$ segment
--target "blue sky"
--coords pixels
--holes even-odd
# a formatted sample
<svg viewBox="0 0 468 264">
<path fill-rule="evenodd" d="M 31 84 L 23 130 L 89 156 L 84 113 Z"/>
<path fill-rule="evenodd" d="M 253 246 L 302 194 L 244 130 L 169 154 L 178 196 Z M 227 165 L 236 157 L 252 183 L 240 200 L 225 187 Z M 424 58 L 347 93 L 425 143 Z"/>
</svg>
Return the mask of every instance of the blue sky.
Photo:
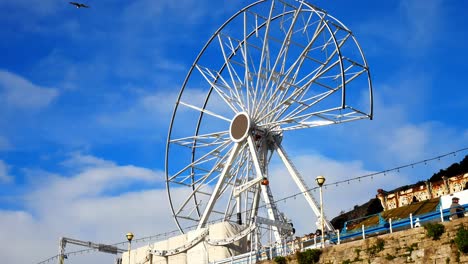
<svg viewBox="0 0 468 264">
<path fill-rule="evenodd" d="M 1 0 L 0 8 L 0 167 L 0 232 L 14 241 L 0 248 L 0 255 L 5 256 L 9 263 L 31 263 L 56 254 L 58 237 L 63 236 L 107 242 L 121 242 L 125 233 L 131 230 L 140 236 L 155 234 L 175 229 L 167 203 L 164 181 L 164 156 L 168 125 L 177 94 L 187 72 L 200 49 L 219 25 L 250 1 L 229 1 L 187 0 L 85 1 L 92 8 L 76 9 L 66 1 L 44 0 L 37 4 L 22 0 Z M 331 1 L 320 0 L 312 2 L 341 21 L 351 29 L 361 45 L 370 66 L 374 88 L 375 117 L 373 121 L 366 120 L 340 125 L 297 131 L 294 137 L 284 138 L 284 146 L 311 186 L 316 175 L 325 174 L 330 181 L 353 177 L 425 159 L 468 146 L 467 111 L 468 93 L 464 84 L 467 56 L 465 50 L 468 33 L 467 3 L 462 1 L 420 0 L 383 1 Z M 331 202 L 326 214 L 333 216 L 373 197 L 377 188 L 389 189 L 428 178 L 436 171 L 462 159 L 464 154 L 376 179 L 367 183 L 354 183 L 344 189 L 330 187 L 324 196 Z M 299 234 L 311 231 L 310 222 L 315 222 L 312 213 L 303 213 L 300 208 L 305 205 L 298 201 L 283 207 L 298 221 Z M 277 191 L 278 198 L 298 191 L 290 181 L 283 179 L 286 187 Z M 274 173 L 283 174 L 284 168 L 273 167 Z"/>
</svg>

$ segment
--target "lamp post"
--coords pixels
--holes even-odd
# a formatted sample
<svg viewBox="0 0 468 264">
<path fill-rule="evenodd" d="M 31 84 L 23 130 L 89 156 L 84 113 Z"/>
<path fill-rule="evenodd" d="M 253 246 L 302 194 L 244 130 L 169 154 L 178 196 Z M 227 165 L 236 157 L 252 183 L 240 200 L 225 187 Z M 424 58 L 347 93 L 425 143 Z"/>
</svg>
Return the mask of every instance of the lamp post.
<svg viewBox="0 0 468 264">
<path fill-rule="evenodd" d="M 321 217 L 320 215 L 321 223 L 321 247 L 324 248 L 324 242 L 325 244 L 324 237 L 324 223 L 323 204 L 323 196 L 322 187 L 325 181 L 325 177 L 321 176 L 317 176 L 316 179 L 316 181 L 318 185 L 320 188 L 320 211 Z"/>
<path fill-rule="evenodd" d="M 131 242 L 134 236 L 134 234 L 130 232 L 126 234 L 126 237 L 129 243 L 128 244 L 128 264 L 130 264 L 131 250 Z"/>
</svg>

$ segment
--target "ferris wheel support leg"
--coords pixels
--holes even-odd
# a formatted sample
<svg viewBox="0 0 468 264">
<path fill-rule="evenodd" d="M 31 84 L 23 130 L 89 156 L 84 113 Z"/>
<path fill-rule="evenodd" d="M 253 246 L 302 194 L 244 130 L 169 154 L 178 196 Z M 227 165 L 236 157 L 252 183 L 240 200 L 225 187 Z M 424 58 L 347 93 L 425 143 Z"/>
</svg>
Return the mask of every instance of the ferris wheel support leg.
<svg viewBox="0 0 468 264">
<path fill-rule="evenodd" d="M 274 221 L 278 221 L 279 219 L 277 209 L 275 204 L 274 203 L 273 199 L 269 199 L 272 198 L 271 191 L 268 186 L 262 185 L 261 186 L 261 190 L 264 201 L 266 205 L 269 219 Z M 277 243 L 281 243 L 282 239 L 282 238 L 280 234 L 278 226 L 274 226 L 272 227 L 275 239 Z"/>
<path fill-rule="evenodd" d="M 239 195 L 236 199 L 237 216 L 237 223 L 240 225 L 242 225 L 242 221 L 241 204 L 241 196 Z"/>
<path fill-rule="evenodd" d="M 317 217 L 320 217 L 321 214 L 320 209 L 312 195 L 303 178 L 297 171 L 292 163 L 287 156 L 284 150 L 280 144 L 276 143 L 276 149 L 280 157 L 294 181 L 299 188 L 302 193 Z M 325 217 L 324 221 L 326 226 L 329 231 L 335 231 L 334 227 L 331 224 Z"/>
<path fill-rule="evenodd" d="M 267 185 L 261 185 L 261 192 L 265 203 L 267 208 L 268 216 L 271 220 L 275 221 L 279 220 L 277 209 L 272 198 L 273 198 L 270 190 Z M 256 171 L 257 177 L 264 177 L 263 171 L 260 166 L 258 155 L 255 149 L 255 144 L 254 144 L 252 136 L 249 136 L 247 139 L 252 158 Z M 277 242 L 281 241 L 281 236 L 279 230 L 276 226 L 274 228 L 273 226 L 275 238 Z"/>
<path fill-rule="evenodd" d="M 257 215 L 259 202 L 260 200 L 260 188 L 257 188 L 254 195 L 252 206 L 252 210 L 250 216 L 250 220 L 249 218 L 250 224 L 253 220 Z"/>
<path fill-rule="evenodd" d="M 229 157 L 225 165 L 221 174 L 215 187 L 208 203 L 199 222 L 197 229 L 200 229 L 204 227 L 212 210 L 217 199 L 218 199 L 219 193 L 223 186 L 226 177 L 235 157 L 236 157 L 238 152 L 240 148 L 240 144 L 236 143 L 232 149 Z"/>
</svg>

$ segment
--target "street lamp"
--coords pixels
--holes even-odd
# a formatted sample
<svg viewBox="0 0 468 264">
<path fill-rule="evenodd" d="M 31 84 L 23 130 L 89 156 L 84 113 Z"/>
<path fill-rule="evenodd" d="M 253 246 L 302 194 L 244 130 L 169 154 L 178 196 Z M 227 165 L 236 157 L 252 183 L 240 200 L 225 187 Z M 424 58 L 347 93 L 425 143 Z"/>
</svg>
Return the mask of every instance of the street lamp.
<svg viewBox="0 0 468 264">
<path fill-rule="evenodd" d="M 325 181 L 325 177 L 321 176 L 317 176 L 316 179 L 316 181 L 318 185 L 320 188 L 320 211 L 321 217 L 320 215 L 321 223 L 321 238 L 322 244 L 321 242 L 321 247 L 324 248 L 324 242 L 325 244 L 324 237 L 324 223 L 323 204 L 323 196 L 322 187 Z"/>
<path fill-rule="evenodd" d="M 126 234 L 126 237 L 129 243 L 128 244 L 128 264 L 130 264 L 130 260 L 131 254 L 130 256 L 131 250 L 131 242 L 134 236 L 134 234 L 130 232 Z"/>
</svg>

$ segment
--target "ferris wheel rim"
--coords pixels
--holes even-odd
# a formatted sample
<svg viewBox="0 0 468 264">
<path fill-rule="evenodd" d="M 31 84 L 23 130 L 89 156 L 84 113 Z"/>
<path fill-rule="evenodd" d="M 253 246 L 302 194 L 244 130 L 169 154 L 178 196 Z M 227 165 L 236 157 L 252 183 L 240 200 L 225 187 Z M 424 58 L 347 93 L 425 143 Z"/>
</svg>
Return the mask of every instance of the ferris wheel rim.
<svg viewBox="0 0 468 264">
<path fill-rule="evenodd" d="M 183 82 L 182 87 L 177 97 L 176 103 L 174 107 L 170 123 L 168 130 L 167 143 L 166 141 L 165 164 L 166 188 L 167 193 L 170 207 L 173 214 L 174 214 L 174 206 L 171 197 L 169 181 L 167 181 L 168 177 L 168 156 L 170 147 L 170 143 L 169 141 L 171 137 L 173 125 L 178 108 L 181 97 L 186 87 L 186 85 L 192 73 L 195 68 L 195 62 L 197 62 L 213 40 L 218 33 L 231 21 L 240 14 L 249 8 L 263 2 L 267 1 L 269 0 L 259 0 L 243 8 L 237 12 L 233 15 L 218 28 L 215 32 L 205 44 L 195 59 L 186 76 Z M 184 231 L 175 215 L 172 215 L 175 221 L 177 226 L 182 233 L 184 233 Z M 210 91 L 211 94 L 211 88 Z"/>
<path fill-rule="evenodd" d="M 171 143 L 171 137 L 177 111 L 181 102 L 181 98 L 186 88 L 187 83 L 196 67 L 197 63 L 206 50 L 211 44 L 218 34 L 233 20 L 250 8 L 261 3 L 270 1 L 268 0 L 261 0 L 247 6 L 240 10 L 219 27 L 206 43 L 196 58 L 187 74 L 180 91 L 175 105 L 169 128 L 166 149 L 166 158 L 165 163 L 166 171 L 166 188 L 169 199 L 170 207 L 177 225 L 181 232 L 184 232 L 183 228 L 180 223 L 176 213 L 171 195 L 171 191 L 170 176 L 168 171 L 169 165 L 169 155 Z M 371 104 L 370 107 L 370 112 L 366 117 L 372 119 L 372 88 L 369 70 L 360 46 L 357 42 L 353 35 L 351 36 L 359 50 L 364 61 L 369 83 Z M 213 87 L 212 85 L 206 95 L 204 103 L 197 122 L 197 126 L 195 136 L 198 136 L 200 125 L 202 122 L 205 114 L 204 110 L 213 92 Z M 322 12 L 322 10 L 317 11 L 314 6 L 308 4 L 302 1 L 297 2 L 305 3 L 311 10 L 311 12 Z M 343 71 L 343 63 L 341 59 L 341 54 L 338 55 L 341 67 L 341 71 Z M 220 72 L 223 71 L 226 66 L 227 62 L 220 68 Z M 192 194 L 196 204 L 197 199 L 196 194 Z M 198 216 L 200 216 L 198 205 L 196 208 Z M 195 192 L 195 185 L 192 185 L 191 189 Z M 192 162 L 194 162 L 194 152 L 192 155 Z M 342 75 L 342 82 L 344 82 L 344 76 Z M 225 130 L 224 132 L 229 132 L 229 130 Z M 336 46 L 336 39 L 334 39 L 335 44 Z M 339 47 L 337 52 L 340 52 Z M 330 28 L 328 29 L 331 34 Z M 344 102 L 342 107 L 344 108 Z M 332 33 L 332 37 L 334 37 Z"/>
</svg>

